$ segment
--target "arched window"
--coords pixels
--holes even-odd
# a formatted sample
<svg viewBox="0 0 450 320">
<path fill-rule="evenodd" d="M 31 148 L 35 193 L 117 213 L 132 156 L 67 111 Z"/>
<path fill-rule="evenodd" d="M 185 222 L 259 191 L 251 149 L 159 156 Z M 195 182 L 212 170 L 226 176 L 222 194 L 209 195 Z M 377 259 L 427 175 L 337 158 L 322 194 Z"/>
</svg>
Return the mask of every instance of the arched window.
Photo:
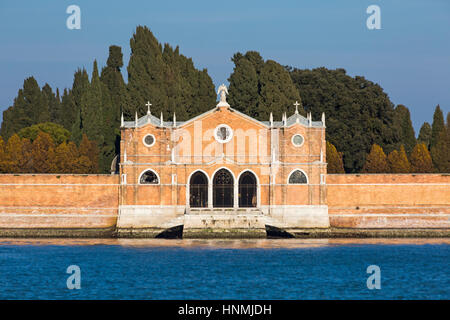
<svg viewBox="0 0 450 320">
<path fill-rule="evenodd" d="M 301 172 L 303 171 L 296 169 L 298 170 L 294 170 L 290 175 L 288 181 L 289 184 L 308 184 L 307 177 L 304 172 Z"/>
<path fill-rule="evenodd" d="M 208 206 L 208 178 L 202 171 L 198 171 L 191 175 L 189 188 L 190 194 L 190 207 L 202 207 L 204 208 Z"/>
<path fill-rule="evenodd" d="M 158 176 L 157 176 L 155 172 L 151 170 L 147 170 L 141 174 L 139 181 L 140 184 L 158 184 L 159 182 Z"/>
</svg>

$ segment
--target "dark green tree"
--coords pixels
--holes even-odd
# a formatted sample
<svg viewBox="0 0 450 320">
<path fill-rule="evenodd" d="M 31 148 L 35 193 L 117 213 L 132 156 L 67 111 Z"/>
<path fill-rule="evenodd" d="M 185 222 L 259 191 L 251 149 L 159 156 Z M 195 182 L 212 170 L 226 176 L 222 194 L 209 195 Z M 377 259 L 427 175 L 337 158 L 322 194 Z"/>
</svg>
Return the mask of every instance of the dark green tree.
<svg viewBox="0 0 450 320">
<path fill-rule="evenodd" d="M 81 110 L 82 100 L 83 95 L 86 94 L 90 87 L 89 77 L 85 69 L 78 69 L 74 75 L 74 79 L 71 92 L 70 93 L 70 100 L 66 100 L 64 107 L 73 108 L 73 112 L 72 113 L 74 117 L 72 124 L 72 138 L 77 144 L 81 142 L 83 130 L 83 119 Z"/>
<path fill-rule="evenodd" d="M 59 90 L 57 89 L 56 95 L 53 91 L 49 84 L 46 83 L 42 88 L 42 92 L 46 100 L 46 103 L 48 107 L 49 113 L 49 121 L 54 123 L 61 124 L 61 121 L 64 116 L 63 110 L 61 108 L 61 103 L 59 95 Z"/>
<path fill-rule="evenodd" d="M 42 92 L 37 82 L 32 76 L 24 80 L 23 89 L 19 90 L 17 97 L 15 98 L 13 106 L 4 111 L 2 127 L 0 131 L 0 134 L 6 139 L 23 128 L 38 123 L 50 121 L 49 109 L 45 95 Z"/>
<path fill-rule="evenodd" d="M 414 128 L 413 128 L 410 116 L 410 112 L 408 108 L 400 104 L 395 108 L 394 115 L 394 128 L 398 130 L 394 131 L 399 135 L 399 141 L 398 146 L 403 145 L 407 154 L 410 154 L 417 142 L 415 136 Z"/>
<path fill-rule="evenodd" d="M 245 56 L 240 53 L 236 53 L 231 60 L 234 62 L 235 66 L 233 72 L 228 80 L 230 84 L 228 89 L 229 93 L 228 102 L 234 108 L 242 112 L 251 116 L 257 116 L 257 109 L 259 90 L 259 75 L 256 71 L 255 65 L 247 58 L 248 52 Z M 261 57 L 262 65 L 264 62 Z"/>
<path fill-rule="evenodd" d="M 445 127 L 443 113 L 439 105 L 437 105 L 433 116 L 432 130 L 431 135 L 430 145 L 430 149 L 436 145 L 440 135 L 441 131 L 443 131 Z"/>
<path fill-rule="evenodd" d="M 58 145 L 69 140 L 70 138 L 70 132 L 66 129 L 60 125 L 55 123 L 47 122 L 46 123 L 42 123 L 34 125 L 21 129 L 18 133 L 18 137 L 29 139 L 32 143 L 36 139 L 39 133 L 42 132 L 49 134 L 53 141 Z"/>
<path fill-rule="evenodd" d="M 158 117 L 163 111 L 165 119 L 170 119 L 175 111 L 179 120 L 186 120 L 191 117 L 215 107 L 216 96 L 211 78 L 207 74 L 206 70 L 200 71 L 195 68 L 192 61 L 179 53 L 179 47 L 174 48 L 167 44 L 162 46 L 147 27 L 138 26 L 130 42 L 131 52 L 130 60 L 127 68 L 128 72 L 128 90 L 130 102 L 124 109 L 125 114 L 133 117 L 136 110 L 141 117 L 147 112 L 146 102 L 150 101 L 152 105 L 152 113 Z"/>
<path fill-rule="evenodd" d="M 356 172 L 360 171 L 373 144 L 380 145 L 385 152 L 390 153 L 400 142 L 393 124 L 394 114 L 394 107 L 388 96 L 379 85 L 359 76 L 351 77 L 347 75 L 344 69 L 331 70 L 324 68 L 309 70 L 294 69 L 288 67 L 292 78 L 302 98 L 303 105 L 306 111 L 312 113 L 313 119 L 320 119 L 321 113 L 325 111 L 327 128 L 326 132 L 327 140 L 334 144 L 339 151 L 343 153 L 344 167 L 347 172 Z"/>
<path fill-rule="evenodd" d="M 235 65 L 234 70 L 229 79 L 230 84 L 229 97 L 229 101 L 231 106 L 251 116 L 263 121 L 267 121 L 272 111 L 274 118 L 280 120 L 284 112 L 294 113 L 293 103 L 296 101 L 302 102 L 300 96 L 293 83 L 288 71 L 282 66 L 273 60 L 268 60 L 265 62 L 258 52 L 250 51 L 243 55 L 237 52 L 232 59 Z M 304 114 L 303 109 L 300 107 L 299 111 Z"/>
<path fill-rule="evenodd" d="M 430 146 L 431 136 L 432 129 L 430 124 L 428 122 L 424 122 L 424 123 L 420 129 L 418 138 L 418 142 L 421 143 L 425 144 L 425 146 L 426 146 L 428 150 Z"/>
</svg>

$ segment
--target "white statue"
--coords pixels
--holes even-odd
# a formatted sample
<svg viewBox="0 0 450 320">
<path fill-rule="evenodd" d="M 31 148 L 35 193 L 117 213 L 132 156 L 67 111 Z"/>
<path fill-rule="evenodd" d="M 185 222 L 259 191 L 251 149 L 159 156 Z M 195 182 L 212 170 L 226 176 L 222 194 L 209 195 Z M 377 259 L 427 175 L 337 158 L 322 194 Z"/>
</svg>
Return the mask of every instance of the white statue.
<svg viewBox="0 0 450 320">
<path fill-rule="evenodd" d="M 226 95 L 228 95 L 228 91 L 226 86 L 223 84 L 219 86 L 218 90 L 218 94 L 220 94 L 220 101 L 222 102 L 226 102 Z"/>
<path fill-rule="evenodd" d="M 226 100 L 226 95 L 228 95 L 228 91 L 226 86 L 223 84 L 219 86 L 217 94 L 221 95 L 220 96 L 220 100 L 218 106 L 229 106 L 229 105 Z"/>
</svg>

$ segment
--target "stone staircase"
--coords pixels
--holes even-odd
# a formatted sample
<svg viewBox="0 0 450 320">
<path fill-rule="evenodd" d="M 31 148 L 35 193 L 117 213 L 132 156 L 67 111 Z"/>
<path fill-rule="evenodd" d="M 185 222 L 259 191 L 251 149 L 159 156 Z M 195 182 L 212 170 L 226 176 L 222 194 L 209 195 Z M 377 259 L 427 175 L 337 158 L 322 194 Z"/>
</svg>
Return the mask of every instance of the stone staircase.
<svg viewBox="0 0 450 320">
<path fill-rule="evenodd" d="M 191 208 L 186 210 L 184 217 L 184 229 L 183 233 L 188 237 L 204 236 L 208 234 L 212 237 L 216 236 L 220 238 L 220 234 L 226 233 L 228 234 L 233 233 L 238 236 L 244 233 L 252 237 L 266 237 L 265 228 L 266 219 L 261 210 L 254 208 Z"/>
</svg>

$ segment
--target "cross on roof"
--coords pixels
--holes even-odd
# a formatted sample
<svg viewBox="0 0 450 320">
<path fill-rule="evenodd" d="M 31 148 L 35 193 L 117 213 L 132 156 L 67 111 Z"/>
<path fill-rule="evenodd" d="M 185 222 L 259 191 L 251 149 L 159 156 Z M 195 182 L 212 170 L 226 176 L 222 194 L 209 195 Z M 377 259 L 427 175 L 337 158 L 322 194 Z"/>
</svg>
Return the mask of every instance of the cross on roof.
<svg viewBox="0 0 450 320">
<path fill-rule="evenodd" d="M 298 107 L 300 104 L 300 102 L 299 104 L 297 100 L 294 104 L 294 105 L 296 108 L 295 113 L 298 113 Z"/>
<path fill-rule="evenodd" d="M 150 106 L 152 105 L 148 100 L 146 104 L 146 105 L 148 108 L 148 112 L 146 113 L 150 114 Z"/>
</svg>

